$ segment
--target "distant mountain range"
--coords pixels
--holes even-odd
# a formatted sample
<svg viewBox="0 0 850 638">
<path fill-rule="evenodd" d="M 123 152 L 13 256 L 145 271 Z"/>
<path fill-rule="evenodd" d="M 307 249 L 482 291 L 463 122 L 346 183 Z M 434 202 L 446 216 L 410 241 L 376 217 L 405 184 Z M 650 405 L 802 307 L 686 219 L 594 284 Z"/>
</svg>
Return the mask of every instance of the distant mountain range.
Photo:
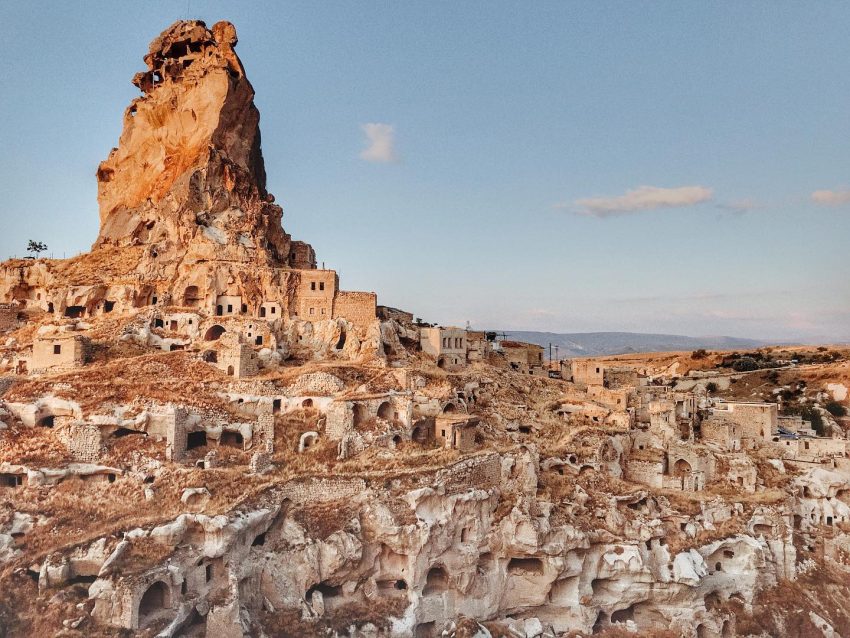
<svg viewBox="0 0 850 638">
<path fill-rule="evenodd" d="M 773 342 L 723 336 L 694 337 L 678 335 L 621 332 L 559 333 L 524 331 L 504 331 L 509 339 L 537 344 L 547 349 L 551 342 L 553 348 L 558 345 L 558 357 L 599 356 L 645 352 L 684 351 L 702 348 L 712 350 L 749 349 L 761 347 Z"/>
</svg>

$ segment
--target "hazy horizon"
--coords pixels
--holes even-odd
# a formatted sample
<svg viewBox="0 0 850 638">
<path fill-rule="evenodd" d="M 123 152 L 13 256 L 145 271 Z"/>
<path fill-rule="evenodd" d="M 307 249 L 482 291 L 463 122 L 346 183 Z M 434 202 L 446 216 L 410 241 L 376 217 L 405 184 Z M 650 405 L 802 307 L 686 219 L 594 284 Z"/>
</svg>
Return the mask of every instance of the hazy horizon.
<svg viewBox="0 0 850 638">
<path fill-rule="evenodd" d="M 697 4 L 557 3 L 350 3 L 241 5 L 195 0 L 186 3 L 2 3 L 0 13 L 7 90 L 0 95 L 2 258 L 23 253 L 28 239 L 44 240 L 55 257 L 88 250 L 98 232 L 95 169 L 118 142 L 124 109 L 138 92 L 130 82 L 151 40 L 176 19 L 231 20 L 240 34 L 237 49 L 256 92 L 269 190 L 284 208 L 283 226 L 294 237 L 314 244 L 319 261 L 339 271 L 343 289 L 376 291 L 379 303 L 406 309 L 427 322 L 555 333 L 630 332 L 699 336 L 726 336 L 773 341 L 850 341 L 850 286 L 846 257 L 850 228 L 850 84 L 843 80 L 850 55 L 850 5 L 843 3 Z"/>
</svg>

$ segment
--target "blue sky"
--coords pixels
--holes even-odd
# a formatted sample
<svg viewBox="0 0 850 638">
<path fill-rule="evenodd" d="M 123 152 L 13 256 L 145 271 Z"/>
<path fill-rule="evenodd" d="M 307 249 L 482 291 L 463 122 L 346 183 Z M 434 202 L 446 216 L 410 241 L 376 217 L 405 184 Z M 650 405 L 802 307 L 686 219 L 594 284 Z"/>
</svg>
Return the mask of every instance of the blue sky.
<svg viewBox="0 0 850 638">
<path fill-rule="evenodd" d="M 400 2 L 218 2 L 195 0 L 184 2 L 0 2 L 0 57 L 4 64 L 4 86 L 0 94 L 0 258 L 22 253 L 28 238 L 44 240 L 55 257 L 87 250 L 97 235 L 96 166 L 118 142 L 123 108 L 138 92 L 130 83 L 151 40 L 175 19 L 232 20 L 241 39 L 237 49 L 257 93 L 269 189 L 284 208 L 284 227 L 295 237 L 313 243 L 320 260 L 339 271 L 343 288 L 378 292 L 379 301 L 446 324 L 560 331 L 625 330 L 782 339 L 850 339 L 850 37 L 850 4 L 765 2 Z"/>
</svg>

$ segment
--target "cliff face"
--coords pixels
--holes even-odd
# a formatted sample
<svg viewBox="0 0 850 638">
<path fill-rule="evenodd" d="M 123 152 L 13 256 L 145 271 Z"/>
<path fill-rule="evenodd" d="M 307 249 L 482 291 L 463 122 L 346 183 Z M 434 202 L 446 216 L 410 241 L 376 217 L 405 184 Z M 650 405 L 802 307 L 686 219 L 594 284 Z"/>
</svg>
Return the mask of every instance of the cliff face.
<svg viewBox="0 0 850 638">
<path fill-rule="evenodd" d="M 123 131 L 118 146 L 97 169 L 100 230 L 94 249 L 104 246 L 156 245 L 155 257 L 162 261 L 191 255 L 198 259 L 215 259 L 221 246 L 237 247 L 227 255 L 228 260 L 255 261 L 269 265 L 288 265 L 290 240 L 281 227 L 282 210 L 265 190 L 265 172 L 260 146 L 259 113 L 253 102 L 254 91 L 235 52 L 236 30 L 229 22 L 219 22 L 209 29 L 201 21 L 183 21 L 174 24 L 153 41 L 144 59 L 148 69 L 135 75 L 132 82 L 143 92 L 125 110 Z"/>
</svg>

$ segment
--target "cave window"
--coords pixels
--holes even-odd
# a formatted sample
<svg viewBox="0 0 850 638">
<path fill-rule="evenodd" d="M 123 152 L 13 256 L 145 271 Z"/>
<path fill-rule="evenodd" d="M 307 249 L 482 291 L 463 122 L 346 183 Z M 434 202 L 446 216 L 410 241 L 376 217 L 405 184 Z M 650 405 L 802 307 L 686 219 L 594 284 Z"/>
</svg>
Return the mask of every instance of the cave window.
<svg viewBox="0 0 850 638">
<path fill-rule="evenodd" d="M 153 296 L 151 301 L 152 305 L 156 305 L 158 300 L 158 298 L 157 296 Z"/>
<path fill-rule="evenodd" d="M 170 330 L 173 331 L 177 331 L 178 327 L 178 322 L 175 320 L 171 320 L 170 323 Z"/>
<path fill-rule="evenodd" d="M 221 435 L 219 442 L 220 446 L 234 447 L 240 449 L 242 449 L 244 441 L 243 437 L 240 432 L 224 431 Z"/>
<path fill-rule="evenodd" d="M 262 533 L 257 535 L 254 539 L 252 543 L 252 546 L 263 546 L 265 543 L 266 537 L 266 533 Z"/>
<path fill-rule="evenodd" d="M 266 308 L 261 306 L 259 315 L 261 318 L 266 316 Z"/>
<path fill-rule="evenodd" d="M 206 432 L 202 431 L 197 431 L 188 433 L 187 440 L 186 449 L 189 450 L 205 446 L 207 445 L 207 441 Z"/>
<path fill-rule="evenodd" d="M 115 305 L 114 301 L 107 300 L 105 301 L 104 302 L 104 308 L 103 306 L 104 313 L 109 313 L 113 311 Z M 51 311 L 52 313 L 52 308 Z"/>
<path fill-rule="evenodd" d="M 271 307 L 271 314 L 276 314 L 276 307 L 272 306 L 274 307 Z"/>
<path fill-rule="evenodd" d="M 248 312 L 248 309 L 247 304 L 242 304 L 241 307 L 241 313 L 244 314 Z"/>
<path fill-rule="evenodd" d="M 258 346 L 263 344 L 263 337 L 260 335 L 258 335 L 255 340 L 255 344 L 258 345 Z"/>
<path fill-rule="evenodd" d="M 54 427 L 55 421 L 55 416 L 49 415 L 40 419 L 38 423 L 39 427 L 45 427 L 50 428 Z"/>
<path fill-rule="evenodd" d="M 310 398 L 308 398 L 303 400 L 302 405 L 303 408 L 309 408 L 313 407 L 313 400 Z"/>
<path fill-rule="evenodd" d="M 70 306 L 65 309 L 64 314 L 66 317 L 73 318 L 78 318 L 84 315 L 85 309 L 83 306 Z"/>
<path fill-rule="evenodd" d="M 219 305 L 216 306 L 216 315 L 218 316 L 222 316 L 223 314 L 223 306 L 219 304 Z"/>
<path fill-rule="evenodd" d="M 61 345 L 57 344 L 53 344 L 53 355 L 57 355 L 61 354 Z"/>
<path fill-rule="evenodd" d="M 213 578 L 213 565 L 208 563 L 205 567 L 205 576 L 206 582 L 210 582 Z"/>
<path fill-rule="evenodd" d="M 281 408 L 282 401 L 278 398 L 273 400 L 273 413 L 277 413 L 280 412 Z"/>
<path fill-rule="evenodd" d="M 154 320 L 154 327 L 157 328 L 164 328 L 164 322 L 162 319 L 158 318 Z"/>
<path fill-rule="evenodd" d="M 230 376 L 234 376 L 235 372 L 234 367 L 233 365 L 229 365 L 227 368 L 227 375 Z"/>
<path fill-rule="evenodd" d="M 54 313 L 54 306 L 53 302 L 49 302 L 48 305 L 48 313 Z"/>
<path fill-rule="evenodd" d="M 232 304 L 228 304 L 227 307 L 227 312 L 228 314 L 232 314 L 233 312 L 233 308 Z"/>
<path fill-rule="evenodd" d="M 314 291 L 316 290 L 316 282 L 311 282 L 311 290 Z"/>
<path fill-rule="evenodd" d="M 324 282 L 320 282 L 319 285 L 319 290 L 323 291 L 325 288 L 325 284 Z"/>
</svg>

